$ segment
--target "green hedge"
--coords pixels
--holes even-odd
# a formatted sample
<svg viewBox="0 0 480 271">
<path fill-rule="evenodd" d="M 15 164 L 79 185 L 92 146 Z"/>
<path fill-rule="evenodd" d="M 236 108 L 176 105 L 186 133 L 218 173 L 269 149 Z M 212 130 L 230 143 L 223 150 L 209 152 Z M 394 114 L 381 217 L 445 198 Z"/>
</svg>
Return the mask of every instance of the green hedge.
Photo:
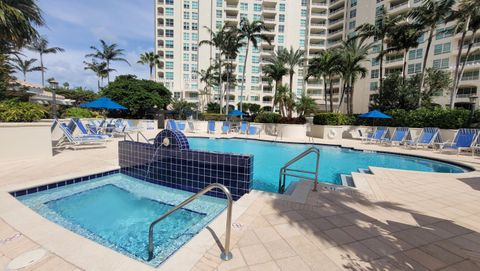
<svg viewBox="0 0 480 271">
<path fill-rule="evenodd" d="M 29 122 L 38 121 L 43 118 L 47 116 L 48 113 L 44 106 L 28 102 L 0 102 L 0 122 Z"/>
<path fill-rule="evenodd" d="M 74 107 L 69 107 L 71 108 L 67 108 L 63 114 L 63 117 L 67 117 L 86 118 L 91 118 L 96 117 L 100 114 L 98 114 L 90 110 L 84 108 Z"/>
<path fill-rule="evenodd" d="M 216 113 L 200 113 L 198 116 L 199 120 L 207 121 L 211 120 L 218 121 L 225 121 L 226 117 L 225 115 Z"/>
<path fill-rule="evenodd" d="M 354 123 L 354 118 L 353 116 L 349 116 L 341 113 L 319 113 L 315 115 L 314 116 L 313 123 L 317 125 L 350 125 Z"/>
<path fill-rule="evenodd" d="M 257 116 L 255 118 L 255 122 L 260 123 L 279 123 L 282 118 L 280 114 L 269 112 L 264 112 L 257 114 Z"/>
</svg>

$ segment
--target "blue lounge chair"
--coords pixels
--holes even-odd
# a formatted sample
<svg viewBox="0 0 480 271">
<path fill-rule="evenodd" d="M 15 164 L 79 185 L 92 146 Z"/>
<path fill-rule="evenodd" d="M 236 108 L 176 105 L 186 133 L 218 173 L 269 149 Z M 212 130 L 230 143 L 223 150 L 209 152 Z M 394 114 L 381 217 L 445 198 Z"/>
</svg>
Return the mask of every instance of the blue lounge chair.
<svg viewBox="0 0 480 271">
<path fill-rule="evenodd" d="M 99 135 L 88 135 L 74 136 L 71 132 L 66 124 L 62 123 L 61 123 L 57 120 L 54 121 L 57 122 L 58 127 L 62 130 L 63 134 L 63 136 L 59 141 L 56 146 L 57 148 L 60 147 L 71 147 L 75 149 L 76 147 L 81 145 L 98 144 L 103 144 L 103 146 L 106 142 L 106 139 L 103 137 Z"/>
<path fill-rule="evenodd" d="M 73 118 L 72 117 L 71 122 L 75 125 L 73 126 L 78 128 L 80 133 L 82 136 L 95 135 L 95 136 L 107 139 L 113 135 L 109 134 L 91 134 L 87 128 L 83 125 L 82 121 L 78 118 Z M 75 130 L 70 129 L 73 135 L 73 132 Z"/>
<path fill-rule="evenodd" d="M 438 147 L 439 146 L 441 151 L 448 150 L 456 150 L 458 155 L 462 150 L 472 150 L 473 152 L 472 148 L 476 140 L 478 135 L 478 130 L 476 129 L 472 129 L 462 128 L 457 131 L 457 132 L 452 142 L 438 143 Z"/>
<path fill-rule="evenodd" d="M 239 133 L 242 134 L 247 134 L 248 130 L 248 122 L 244 121 L 242 121 L 240 125 Z"/>
<path fill-rule="evenodd" d="M 260 129 L 258 127 L 250 125 L 248 131 L 249 134 L 252 135 L 256 135 L 258 134 L 259 136 L 260 132 Z"/>
<path fill-rule="evenodd" d="M 170 120 L 167 120 L 167 129 L 174 130 L 174 131 L 178 131 L 180 130 L 178 126 L 176 121 L 172 119 L 168 119 Z"/>
<path fill-rule="evenodd" d="M 368 139 L 367 137 L 367 142 L 381 142 L 384 138 L 388 131 L 387 127 L 377 127 L 370 137 Z"/>
<path fill-rule="evenodd" d="M 369 133 L 367 129 L 366 135 L 363 134 L 361 130 L 358 130 L 359 138 L 363 141 L 361 142 L 370 141 L 368 140 L 372 139 L 376 129 L 374 126 L 370 132 Z"/>
<path fill-rule="evenodd" d="M 216 130 L 215 129 L 215 121 L 212 120 L 208 121 L 207 132 L 208 133 L 210 133 L 214 134 Z"/>
<path fill-rule="evenodd" d="M 418 148 L 419 146 L 424 147 L 426 147 L 433 146 L 435 142 L 439 140 L 439 130 L 438 128 L 426 127 L 427 128 L 423 128 L 421 133 L 419 137 L 418 137 L 414 140 L 406 141 L 405 147 L 413 147 Z"/>
<path fill-rule="evenodd" d="M 409 134 L 409 128 L 405 127 L 396 127 L 391 137 L 389 138 L 384 138 L 382 141 L 382 142 L 393 145 L 397 144 L 399 145 L 403 143 L 406 139 Z"/>
<path fill-rule="evenodd" d="M 230 122 L 226 121 L 224 123 L 223 121 L 222 130 L 222 134 L 228 134 L 230 131 Z"/>
</svg>

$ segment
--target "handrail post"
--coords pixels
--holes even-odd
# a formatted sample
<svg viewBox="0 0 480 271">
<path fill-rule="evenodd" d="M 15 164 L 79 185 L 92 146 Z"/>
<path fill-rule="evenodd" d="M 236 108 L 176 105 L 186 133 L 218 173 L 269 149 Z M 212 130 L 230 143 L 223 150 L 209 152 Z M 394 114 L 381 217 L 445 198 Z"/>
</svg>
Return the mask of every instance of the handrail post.
<svg viewBox="0 0 480 271">
<path fill-rule="evenodd" d="M 316 163 L 315 172 L 306 172 L 304 173 L 315 174 L 314 185 L 314 187 L 312 191 L 317 191 L 318 181 L 319 168 L 320 158 L 320 152 L 318 148 L 314 147 L 311 147 L 308 149 L 296 156 L 285 164 L 280 170 L 279 183 L 279 187 L 278 191 L 279 193 L 283 193 L 285 192 L 285 188 L 286 178 L 288 167 L 295 163 L 309 154 L 313 152 L 316 154 Z"/>
<path fill-rule="evenodd" d="M 149 232 L 148 241 L 149 239 L 148 251 L 149 255 L 148 260 L 149 262 L 153 257 L 153 230 L 155 225 L 167 217 L 174 212 L 188 204 L 196 199 L 200 196 L 206 193 L 215 188 L 217 188 L 223 191 L 227 197 L 227 216 L 226 223 L 225 242 L 224 249 L 220 256 L 221 259 L 225 261 L 232 260 L 233 256 L 230 250 L 231 226 L 232 213 L 233 203 L 233 199 L 231 193 L 227 187 L 218 183 L 214 183 L 209 185 L 202 190 L 193 195 L 176 206 L 151 223 L 149 227 Z"/>
</svg>

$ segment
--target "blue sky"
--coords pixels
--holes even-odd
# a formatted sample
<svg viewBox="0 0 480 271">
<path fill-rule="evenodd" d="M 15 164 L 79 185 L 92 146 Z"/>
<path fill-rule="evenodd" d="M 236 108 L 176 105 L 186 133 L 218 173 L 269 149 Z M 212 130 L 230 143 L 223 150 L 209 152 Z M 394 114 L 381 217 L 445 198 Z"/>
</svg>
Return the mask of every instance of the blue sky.
<svg viewBox="0 0 480 271">
<path fill-rule="evenodd" d="M 88 60 L 84 56 L 91 52 L 90 46 L 94 45 L 98 47 L 100 39 L 104 39 L 107 43 L 116 43 L 125 50 L 125 56 L 132 66 L 119 62 L 112 65 L 118 71 L 114 75 L 130 73 L 142 78 L 148 78 L 148 67 L 137 64 L 140 52 L 153 51 L 154 47 L 153 33 L 154 29 L 154 21 L 153 0 L 37 0 L 42 11 L 48 27 L 39 28 L 40 33 L 46 36 L 50 42 L 50 46 L 58 46 L 66 49 L 64 53 L 53 55 L 45 55 L 44 60 L 47 69 L 46 78 L 54 77 L 61 83 L 67 81 L 72 86 L 84 86 L 96 90 L 97 80 L 95 75 L 90 71 L 85 71 L 83 61 Z M 40 83 L 41 79 L 40 72 L 35 72 L 28 75 L 28 81 Z M 39 58 L 35 53 L 26 51 L 25 53 L 27 57 Z"/>
</svg>

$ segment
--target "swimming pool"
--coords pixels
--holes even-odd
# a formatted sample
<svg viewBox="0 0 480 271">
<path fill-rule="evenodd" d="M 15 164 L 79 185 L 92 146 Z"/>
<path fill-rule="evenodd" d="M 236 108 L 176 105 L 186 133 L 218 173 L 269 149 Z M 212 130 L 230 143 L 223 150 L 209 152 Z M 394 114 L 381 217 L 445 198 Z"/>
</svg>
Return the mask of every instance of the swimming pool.
<svg viewBox="0 0 480 271">
<path fill-rule="evenodd" d="M 351 174 L 351 172 L 358 172 L 359 169 L 365 169 L 370 166 L 409 170 L 429 172 L 454 173 L 461 173 L 467 171 L 463 168 L 456 165 L 434 160 L 411 156 L 372 152 L 366 152 L 332 146 L 316 145 L 320 150 L 320 164 L 319 181 L 337 184 L 341 184 L 341 174 Z M 268 142 L 256 140 L 236 139 L 218 139 L 198 138 L 190 137 L 188 140 L 192 149 L 248 154 L 254 154 L 254 167 L 253 188 L 260 190 L 274 192 L 278 192 L 278 181 L 280 168 L 287 162 L 311 146 L 311 144 L 295 144 Z M 316 159 L 312 153 L 297 163 L 293 168 L 313 171 Z M 292 178 L 287 178 L 286 186 L 297 180 Z"/>
<path fill-rule="evenodd" d="M 131 257 L 154 266 L 158 266 L 200 231 L 213 219 L 225 209 L 226 203 L 225 199 L 203 196 L 161 221 L 154 230 L 154 259 L 148 262 L 148 230 L 150 223 L 187 198 L 192 195 L 192 193 L 149 183 L 118 173 L 76 184 L 64 186 L 24 196 L 17 197 L 23 203 L 46 218 L 74 232 Z"/>
</svg>

